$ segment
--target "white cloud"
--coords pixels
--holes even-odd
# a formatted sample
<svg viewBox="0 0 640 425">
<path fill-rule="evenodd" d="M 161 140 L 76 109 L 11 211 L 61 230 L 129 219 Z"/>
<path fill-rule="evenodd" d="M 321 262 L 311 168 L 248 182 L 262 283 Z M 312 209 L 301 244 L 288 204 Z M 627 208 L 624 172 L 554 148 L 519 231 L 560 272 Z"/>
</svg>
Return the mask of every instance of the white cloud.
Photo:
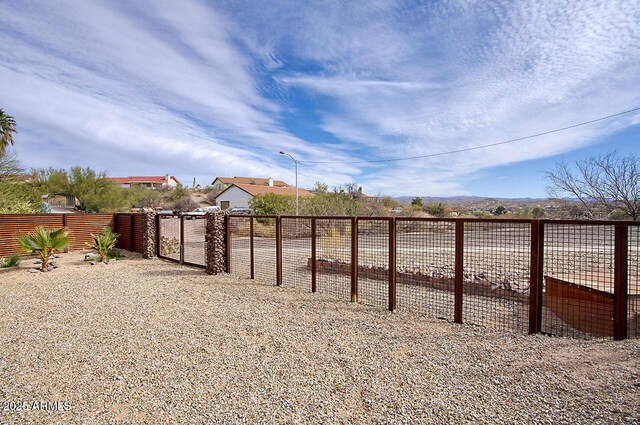
<svg viewBox="0 0 640 425">
<path fill-rule="evenodd" d="M 17 150 L 28 166 L 85 164 L 117 174 L 176 173 L 185 181 L 196 175 L 201 185 L 216 175 L 279 176 L 293 182 L 292 164 L 275 153 L 283 149 L 304 160 L 341 160 L 341 164 L 302 165 L 300 182 L 305 187 L 320 179 L 334 185 L 357 179 L 370 192 L 447 195 L 464 192 L 465 181 L 480 170 L 568 152 L 637 123 L 640 115 L 630 116 L 532 140 L 467 153 L 398 163 L 348 164 L 352 160 L 424 155 L 516 138 L 601 116 L 640 105 L 640 3 L 618 0 L 573 2 L 555 1 L 457 1 L 420 4 L 411 1 L 219 2 L 213 6 L 202 1 L 66 2 L 5 3 L 0 8 L 0 73 L 2 106 L 18 120 Z M 297 127 L 297 116 L 308 112 L 319 120 L 311 137 Z M 305 93 L 303 102 L 291 94 L 298 89 Z"/>
</svg>

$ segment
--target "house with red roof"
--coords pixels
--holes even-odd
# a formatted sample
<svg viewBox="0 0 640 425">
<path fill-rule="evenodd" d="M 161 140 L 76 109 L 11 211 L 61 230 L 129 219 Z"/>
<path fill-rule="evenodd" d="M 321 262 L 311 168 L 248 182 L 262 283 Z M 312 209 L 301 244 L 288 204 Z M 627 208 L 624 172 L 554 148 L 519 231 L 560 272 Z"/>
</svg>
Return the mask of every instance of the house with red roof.
<svg viewBox="0 0 640 425">
<path fill-rule="evenodd" d="M 109 179 L 117 183 L 122 187 L 127 188 L 137 187 L 149 189 L 170 189 L 182 184 L 173 176 L 168 174 L 163 176 L 139 176 L 117 177 L 109 177 Z"/>
</svg>

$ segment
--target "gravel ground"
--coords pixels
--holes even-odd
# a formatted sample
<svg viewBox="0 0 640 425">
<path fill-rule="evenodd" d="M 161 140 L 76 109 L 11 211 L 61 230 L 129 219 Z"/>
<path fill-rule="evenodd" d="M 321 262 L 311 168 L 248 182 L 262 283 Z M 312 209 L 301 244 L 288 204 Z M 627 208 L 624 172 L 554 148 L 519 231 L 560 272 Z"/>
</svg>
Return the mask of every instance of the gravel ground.
<svg viewBox="0 0 640 425">
<path fill-rule="evenodd" d="M 290 288 L 278 288 L 234 277 L 205 275 L 203 271 L 157 260 L 129 258 L 111 265 L 83 263 L 82 254 L 64 254 L 56 271 L 32 274 L 23 269 L 34 264 L 26 260 L 20 270 L 0 270 L 0 423 L 475 423 L 631 423 L 640 421 L 639 341 L 586 341 L 538 336 L 525 336 L 434 320 L 407 312 L 391 313 L 383 309 L 343 302 L 324 294 L 313 294 Z M 49 402 L 50 411 L 34 410 L 35 402 Z"/>
</svg>

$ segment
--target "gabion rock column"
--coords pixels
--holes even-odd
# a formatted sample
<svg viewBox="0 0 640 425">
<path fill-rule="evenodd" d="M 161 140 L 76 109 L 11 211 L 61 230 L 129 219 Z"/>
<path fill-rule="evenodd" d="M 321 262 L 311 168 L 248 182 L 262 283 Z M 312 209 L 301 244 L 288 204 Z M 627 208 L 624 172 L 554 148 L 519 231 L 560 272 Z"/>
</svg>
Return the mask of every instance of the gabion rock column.
<svg viewBox="0 0 640 425">
<path fill-rule="evenodd" d="M 142 227 L 142 244 L 143 246 L 142 251 L 143 258 L 147 259 L 154 258 L 157 252 L 157 241 L 156 212 L 146 212 L 143 214 Z"/>
<path fill-rule="evenodd" d="M 225 213 L 220 211 L 207 212 L 205 217 L 206 221 L 205 237 L 206 245 L 206 272 L 209 274 L 222 274 L 227 270 L 226 241 L 226 230 L 227 222 Z"/>
</svg>

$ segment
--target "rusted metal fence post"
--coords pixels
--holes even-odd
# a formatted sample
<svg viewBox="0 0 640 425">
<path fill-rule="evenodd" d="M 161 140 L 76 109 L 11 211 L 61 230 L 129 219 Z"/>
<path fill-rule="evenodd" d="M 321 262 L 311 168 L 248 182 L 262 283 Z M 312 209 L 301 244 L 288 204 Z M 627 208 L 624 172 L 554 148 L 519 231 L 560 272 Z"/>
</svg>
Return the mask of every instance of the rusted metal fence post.
<svg viewBox="0 0 640 425">
<path fill-rule="evenodd" d="M 250 216 L 250 272 L 250 277 L 251 279 L 255 279 L 255 268 L 254 245 L 254 218 Z"/>
<path fill-rule="evenodd" d="M 134 239 L 135 237 L 135 229 L 134 218 L 135 218 L 133 213 L 131 213 L 130 216 L 130 252 L 133 252 L 135 249 Z"/>
<path fill-rule="evenodd" d="M 464 235 L 464 222 L 458 219 L 455 223 L 455 260 L 454 307 L 454 323 L 462 323 L 463 295 L 463 270 Z"/>
<path fill-rule="evenodd" d="M 225 252 L 225 271 L 228 275 L 232 273 L 231 259 L 232 253 L 232 239 L 231 218 L 229 214 L 225 214 L 223 223 L 225 228 L 224 230 Z"/>
<path fill-rule="evenodd" d="M 389 265 L 388 308 L 391 312 L 396 310 L 396 222 L 395 217 L 390 217 L 388 226 L 389 232 L 388 250 L 389 248 Z"/>
<path fill-rule="evenodd" d="M 544 237 L 544 225 L 542 221 L 538 220 L 533 220 L 531 224 L 531 246 L 530 265 L 529 324 L 529 334 L 533 334 L 541 332 L 543 297 L 543 259 Z"/>
<path fill-rule="evenodd" d="M 277 216 L 275 224 L 276 240 L 276 286 L 282 286 L 282 249 L 281 226 L 281 216 Z"/>
<path fill-rule="evenodd" d="M 184 216 L 180 214 L 180 264 L 184 264 L 184 254 L 185 250 L 184 243 L 185 238 L 184 233 Z"/>
<path fill-rule="evenodd" d="M 313 293 L 317 292 L 317 284 L 316 280 L 317 266 L 316 261 L 317 263 L 316 244 L 316 219 L 314 216 L 311 220 L 311 257 L 312 261 L 311 274 L 311 289 Z"/>
<path fill-rule="evenodd" d="M 68 226 L 67 218 L 67 214 L 62 214 L 62 227 L 68 230 L 67 226 Z M 64 249 L 64 252 L 67 253 L 69 252 L 69 248 L 67 243 L 67 245 Z M 114 221 L 115 223 L 115 218 Z"/>
<path fill-rule="evenodd" d="M 351 302 L 358 302 L 358 224 L 357 217 L 352 217 L 351 220 Z"/>
<path fill-rule="evenodd" d="M 615 254 L 614 287 L 614 305 L 613 311 L 614 315 L 613 326 L 614 340 L 624 340 L 627 336 L 627 313 L 628 291 L 628 226 L 624 225 L 615 225 Z"/>
</svg>

